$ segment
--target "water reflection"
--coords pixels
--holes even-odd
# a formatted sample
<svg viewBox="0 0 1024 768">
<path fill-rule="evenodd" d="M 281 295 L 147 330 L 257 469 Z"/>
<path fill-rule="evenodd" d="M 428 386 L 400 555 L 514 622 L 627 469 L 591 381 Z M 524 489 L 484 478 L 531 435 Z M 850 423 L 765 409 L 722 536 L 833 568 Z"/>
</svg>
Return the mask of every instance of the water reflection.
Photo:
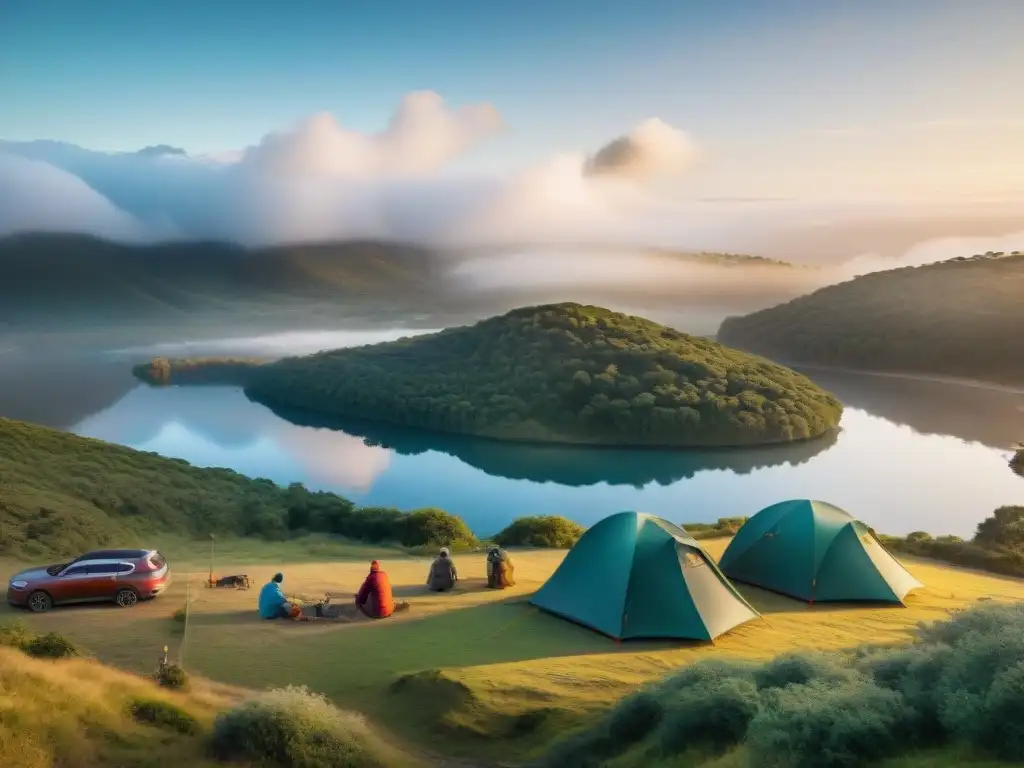
<svg viewBox="0 0 1024 768">
<path fill-rule="evenodd" d="M 1021 481 L 1007 469 L 1008 453 L 949 437 L 925 435 L 854 407 L 844 414 L 841 431 L 816 441 L 764 449 L 733 451 L 633 451 L 515 445 L 350 421 L 326 422 L 293 412 L 276 412 L 248 400 L 237 387 L 150 387 L 140 385 L 116 403 L 75 426 L 72 431 L 208 466 L 230 467 L 247 475 L 344 493 L 359 503 L 403 507 L 439 506 L 463 517 L 473 530 L 486 536 L 524 514 L 561 514 L 588 525 L 618 510 L 635 509 L 656 513 L 678 522 L 713 520 L 725 516 L 746 515 L 786 497 L 824 498 L 842 507 L 884 532 L 899 533 L 921 530 L 966 536 L 996 507 L 1021 499 Z"/>
<path fill-rule="evenodd" d="M 915 379 L 863 373 L 838 372 L 820 369 L 805 368 L 801 370 L 822 387 L 834 393 L 846 406 L 865 410 L 894 422 L 907 425 L 922 434 L 949 435 L 1003 450 L 1024 438 L 1024 391 Z"/>
<path fill-rule="evenodd" d="M 817 439 L 793 444 L 750 449 L 664 451 L 534 445 L 524 445 L 406 428 L 378 422 L 326 417 L 296 409 L 263 404 L 274 413 L 291 424 L 334 430 L 359 437 L 365 445 L 393 450 L 401 455 L 414 456 L 432 451 L 446 454 L 493 477 L 575 487 L 589 486 L 601 483 L 642 488 L 652 483 L 667 486 L 709 470 L 727 470 L 737 475 L 744 475 L 761 468 L 802 464 L 836 444 L 838 429 Z"/>
<path fill-rule="evenodd" d="M 230 387 L 158 387 L 138 386 L 111 408 L 84 420 L 72 429 L 79 434 L 128 445 L 135 448 L 186 459 L 201 466 L 226 466 L 251 476 L 268 478 L 281 483 L 300 481 L 313 486 L 339 487 L 351 492 L 366 492 L 389 466 L 391 454 L 386 448 L 366 446 L 360 438 L 331 430 L 311 430 L 278 418 L 267 409 L 249 406 L 238 389 Z"/>
</svg>

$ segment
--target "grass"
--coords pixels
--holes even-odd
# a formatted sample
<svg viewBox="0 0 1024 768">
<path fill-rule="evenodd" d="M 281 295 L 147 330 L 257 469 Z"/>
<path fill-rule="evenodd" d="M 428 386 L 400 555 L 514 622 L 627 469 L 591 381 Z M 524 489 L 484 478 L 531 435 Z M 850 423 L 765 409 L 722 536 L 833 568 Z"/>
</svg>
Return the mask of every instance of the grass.
<svg viewBox="0 0 1024 768">
<path fill-rule="evenodd" d="M 83 659 L 54 662 L 30 659 L 14 649 L 0 647 L 0 750 L 5 768 L 103 768 L 116 765 L 132 765 L 141 768 L 176 768 L 183 765 L 212 768 L 216 763 L 206 757 L 205 741 L 200 737 L 211 727 L 215 713 L 231 705 L 241 694 L 226 686 L 207 683 L 195 687 L 187 694 L 165 693 L 148 680 Z"/>
<path fill-rule="evenodd" d="M 906 607 L 804 605 L 754 588 L 740 588 L 765 619 L 742 626 L 710 645 L 657 642 L 616 644 L 592 632 L 531 608 L 525 600 L 555 570 L 565 551 L 545 550 L 515 552 L 517 586 L 502 592 L 486 591 L 483 554 L 455 556 L 462 581 L 453 594 L 428 593 L 423 585 L 430 560 L 398 552 L 357 547 L 354 558 L 314 562 L 314 554 L 288 561 L 303 548 L 281 552 L 281 560 L 271 562 L 259 545 L 235 543 L 231 572 L 248 572 L 255 589 L 248 591 L 203 589 L 208 560 L 202 551 L 171 561 L 177 580 L 167 596 L 126 611 L 106 606 L 57 610 L 42 616 L 16 614 L 34 631 L 58 630 L 103 660 L 136 671 L 152 671 L 165 643 L 189 672 L 250 689 L 304 684 L 344 707 L 360 711 L 404 740 L 447 755 L 523 758 L 539 754 L 553 739 L 593 718 L 639 685 L 661 677 L 687 663 L 704 658 L 766 659 L 787 651 L 844 649 L 863 643 L 891 644 L 907 641 L 918 622 L 930 622 L 985 600 L 1024 600 L 1024 582 L 913 559 L 906 564 L 926 588 L 908 597 Z M 256 590 L 278 569 L 285 573 L 284 591 L 312 598 L 330 591 L 346 595 L 356 591 L 372 556 L 381 559 L 399 598 L 410 601 L 411 609 L 386 621 L 345 625 L 261 622 L 255 615 Z M 187 584 L 192 595 L 186 632 L 172 617 L 185 600 Z M 703 543 L 711 554 L 720 556 L 728 540 L 711 538 Z M 707 768 L 737 765 L 731 756 L 707 763 Z M 909 758 L 888 765 L 910 768 Z"/>
</svg>

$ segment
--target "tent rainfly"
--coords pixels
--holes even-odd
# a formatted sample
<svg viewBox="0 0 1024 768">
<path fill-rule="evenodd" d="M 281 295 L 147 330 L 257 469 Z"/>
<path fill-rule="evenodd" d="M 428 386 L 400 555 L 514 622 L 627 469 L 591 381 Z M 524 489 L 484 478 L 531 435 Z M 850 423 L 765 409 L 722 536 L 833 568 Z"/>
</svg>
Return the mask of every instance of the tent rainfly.
<svg viewBox="0 0 1024 768">
<path fill-rule="evenodd" d="M 708 554 L 683 528 L 656 517 L 631 511 L 614 514 L 587 530 L 553 574 L 529 602 L 544 610 L 593 629 L 615 639 L 664 638 L 711 640 L 739 625 L 760 616 L 731 585 Z"/>
<path fill-rule="evenodd" d="M 841 509 L 824 502 L 801 499 L 781 502 L 763 509 L 747 521 L 736 534 L 720 560 L 720 567 L 729 578 L 773 591 L 811 603 L 831 601 L 871 601 L 901 603 L 908 592 L 923 586 L 886 549 L 867 526 Z"/>
</svg>

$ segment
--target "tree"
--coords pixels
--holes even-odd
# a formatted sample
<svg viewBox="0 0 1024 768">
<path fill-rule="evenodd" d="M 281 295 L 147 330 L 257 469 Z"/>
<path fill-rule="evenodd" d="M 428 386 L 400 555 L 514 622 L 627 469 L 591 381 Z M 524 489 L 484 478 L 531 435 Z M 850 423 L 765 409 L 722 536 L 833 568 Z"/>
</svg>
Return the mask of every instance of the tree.
<svg viewBox="0 0 1024 768">
<path fill-rule="evenodd" d="M 996 510 L 993 515 L 978 524 L 974 540 L 976 544 L 991 549 L 1024 552 L 1024 506 L 1004 506 Z"/>
</svg>

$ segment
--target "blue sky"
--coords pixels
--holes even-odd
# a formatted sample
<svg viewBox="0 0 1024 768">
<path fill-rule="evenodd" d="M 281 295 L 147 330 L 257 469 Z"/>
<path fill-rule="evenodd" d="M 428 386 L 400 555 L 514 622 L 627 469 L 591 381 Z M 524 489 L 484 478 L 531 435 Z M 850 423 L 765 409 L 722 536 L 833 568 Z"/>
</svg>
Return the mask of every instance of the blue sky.
<svg viewBox="0 0 1024 768">
<path fill-rule="evenodd" d="M 327 110 L 356 130 L 379 130 L 404 92 L 424 88 L 438 91 L 451 103 L 490 101 L 503 113 L 509 131 L 479 162 L 523 161 L 559 148 L 593 147 L 654 115 L 713 144 L 755 152 L 767 141 L 801 142 L 798 134 L 819 131 L 861 131 L 893 124 L 961 119 L 1012 120 L 1024 114 L 1024 51 L 1018 39 L 1024 24 L 1024 4 L 1017 0 L 960 2 L 945 0 L 639 0 L 599 3 L 582 0 L 520 0 L 516 3 L 402 0 L 385 3 L 323 2 L 77 0 L 7 1 L 0 8 L 0 139 L 57 138 L 97 149 L 124 150 L 165 142 L 198 153 L 240 148 L 312 112 Z"/>
</svg>

